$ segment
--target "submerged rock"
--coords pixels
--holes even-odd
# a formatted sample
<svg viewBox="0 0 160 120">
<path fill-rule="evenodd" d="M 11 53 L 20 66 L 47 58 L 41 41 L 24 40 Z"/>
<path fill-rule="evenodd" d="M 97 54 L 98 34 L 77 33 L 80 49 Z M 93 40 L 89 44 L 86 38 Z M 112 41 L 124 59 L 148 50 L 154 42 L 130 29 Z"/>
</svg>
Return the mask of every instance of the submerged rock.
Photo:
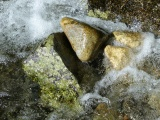
<svg viewBox="0 0 160 120">
<path fill-rule="evenodd" d="M 106 47 L 104 51 L 105 51 L 105 54 L 108 58 L 112 64 L 115 69 L 118 70 L 122 69 L 123 68 L 128 64 L 130 60 L 130 56 L 129 49 L 124 47 L 111 46 L 109 45 L 107 46 Z"/>
<path fill-rule="evenodd" d="M 62 19 L 61 22 L 62 29 L 63 29 L 70 42 L 73 49 L 76 53 L 78 57 L 81 61 L 88 61 L 95 57 L 99 51 L 100 48 L 103 43 L 107 40 L 107 36 L 104 37 L 104 33 L 84 23 L 83 23 L 71 18 L 66 17 Z"/>
<path fill-rule="evenodd" d="M 141 34 L 137 32 L 123 31 L 114 31 L 113 33 L 117 41 L 118 41 L 128 46 L 129 47 L 133 48 L 137 47 L 141 44 L 142 38 Z"/>
<path fill-rule="evenodd" d="M 109 108 L 106 103 L 102 103 L 98 104 L 98 105 L 95 110 L 94 112 L 93 119 L 94 120 L 114 120 L 118 119 L 118 112 L 114 110 L 112 109 L 114 108 Z"/>
</svg>

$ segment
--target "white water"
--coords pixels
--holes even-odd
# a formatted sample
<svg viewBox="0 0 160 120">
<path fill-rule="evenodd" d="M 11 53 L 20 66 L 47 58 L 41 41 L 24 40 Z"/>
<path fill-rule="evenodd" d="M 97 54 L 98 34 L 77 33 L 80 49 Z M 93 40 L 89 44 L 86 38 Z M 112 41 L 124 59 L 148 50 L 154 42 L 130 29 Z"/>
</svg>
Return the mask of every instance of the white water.
<svg viewBox="0 0 160 120">
<path fill-rule="evenodd" d="M 99 97 L 100 101 L 102 99 L 103 102 L 105 102 L 110 105 L 115 102 L 118 101 L 124 100 L 128 97 L 125 96 L 131 96 L 129 97 L 134 98 L 135 101 L 139 101 L 140 104 L 144 102 L 147 103 L 145 100 L 145 97 L 149 97 L 146 99 L 151 100 L 150 96 L 154 96 L 154 97 L 160 94 L 160 90 L 159 87 L 160 83 L 160 79 L 158 79 L 153 75 L 142 70 L 143 69 L 138 69 L 138 65 L 143 64 L 143 61 L 149 61 L 150 63 L 147 69 L 151 69 L 152 65 L 153 66 L 157 69 L 155 70 L 160 70 L 160 42 L 160 38 L 156 39 L 154 35 L 151 33 L 142 33 L 143 39 L 144 37 L 143 43 L 139 47 L 132 49 L 131 48 L 132 54 L 132 58 L 130 62 L 126 67 L 121 70 L 117 71 L 113 69 L 110 70 L 102 79 L 103 80 L 98 81 L 95 85 L 93 92 L 87 94 L 82 97 L 82 103 L 87 101 L 92 98 L 96 98 L 95 96 Z M 133 115 L 135 111 L 133 109 L 130 114 L 131 118 L 136 120 L 139 119 L 144 119 L 148 120 L 152 119 L 156 119 L 156 115 L 158 114 L 159 117 L 159 113 L 153 113 L 152 113 L 150 109 L 149 113 L 143 115 L 144 118 L 140 118 L 143 116 L 139 116 Z M 159 101 L 159 98 L 155 98 L 154 101 L 148 102 L 154 109 L 159 110 L 159 106 L 160 105 L 156 102 Z M 107 95 L 109 99 L 112 98 L 112 101 L 104 101 L 105 97 L 107 97 Z M 105 59 L 105 62 L 109 63 L 108 59 Z M 143 108 L 143 106 L 138 106 L 137 109 L 139 108 Z M 108 69 L 109 64 L 105 64 Z M 116 43 L 115 41 L 115 45 L 120 45 Z M 127 84 L 130 86 L 125 86 Z M 121 47 L 123 45 L 121 44 L 120 44 Z M 90 106 L 88 103 L 88 107 Z M 153 103 L 155 106 L 153 107 Z"/>
<path fill-rule="evenodd" d="M 12 0 L 8 0 L 6 1 L 0 1 L 0 56 L 0 62 L 13 61 L 14 59 L 9 56 L 9 54 L 13 54 L 14 55 L 18 58 L 23 58 L 29 54 L 31 50 L 26 50 L 28 45 L 31 49 L 36 44 L 48 36 L 49 34 L 57 32 L 61 32 L 62 30 L 59 23 L 62 17 L 67 16 L 69 16 L 91 24 L 91 25 L 100 27 L 110 32 L 116 29 L 127 29 L 125 24 L 121 23 L 114 23 L 110 21 L 107 22 L 99 19 L 87 17 L 85 14 L 86 14 L 87 5 L 87 1 L 85 0 L 69 0 L 71 1 L 63 0 Z"/>
<path fill-rule="evenodd" d="M 56 32 L 61 32 L 62 30 L 59 23 L 60 19 L 65 16 L 69 16 L 78 19 L 91 25 L 96 27 L 101 28 L 108 32 L 111 32 L 115 30 L 126 30 L 128 29 L 126 25 L 122 23 L 116 23 L 109 21 L 104 21 L 99 19 L 86 16 L 87 2 L 86 0 L 26 0 L 10 0 L 6 1 L 0 1 L 0 62 L 5 62 L 15 60 L 7 54 L 13 54 L 17 56 L 17 58 L 22 58 L 28 55 L 31 51 L 26 51 L 27 46 L 31 46 L 38 43 L 45 38 L 50 34 Z M 98 102 L 104 102 L 108 103 L 112 102 L 106 97 L 104 97 L 99 94 L 101 89 L 103 88 L 107 90 L 108 86 L 116 84 L 118 77 L 123 75 L 128 74 L 134 78 L 129 82 L 134 82 L 125 90 L 125 94 L 131 95 L 138 100 L 144 93 L 154 94 L 155 91 L 160 92 L 157 86 L 159 84 L 159 80 L 156 80 L 155 77 L 141 70 L 137 70 L 137 65 L 146 59 L 147 56 L 151 56 L 152 59 L 149 60 L 153 66 L 159 69 L 160 62 L 160 39 L 154 37 L 153 33 L 142 33 L 144 38 L 143 44 L 139 47 L 133 50 L 133 56 L 131 61 L 128 66 L 123 69 L 119 71 L 112 70 L 103 77 L 103 79 L 96 83 L 95 87 L 92 93 L 88 93 L 81 98 L 82 103 L 87 107 L 91 106 L 87 101 L 90 99 L 98 99 Z M 140 24 L 138 23 L 130 29 L 135 30 L 140 30 Z M 114 95 L 114 91 L 112 94 Z"/>
</svg>

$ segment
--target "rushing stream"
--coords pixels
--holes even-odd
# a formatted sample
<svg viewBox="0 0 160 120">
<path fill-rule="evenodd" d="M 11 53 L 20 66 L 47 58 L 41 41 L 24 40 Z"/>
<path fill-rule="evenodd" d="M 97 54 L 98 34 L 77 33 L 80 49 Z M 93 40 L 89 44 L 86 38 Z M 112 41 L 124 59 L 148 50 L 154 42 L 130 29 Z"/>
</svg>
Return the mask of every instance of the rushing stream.
<svg viewBox="0 0 160 120">
<path fill-rule="evenodd" d="M 87 1 L 85 0 L 23 0 L 2 0 L 0 3 L 0 63 L 6 63 L 9 61 L 15 61 L 20 58 L 24 58 L 34 50 L 27 50 L 28 46 L 31 47 L 35 46 L 45 38 L 52 33 L 61 32 L 62 30 L 59 23 L 62 17 L 67 16 L 72 17 L 96 27 L 110 33 L 116 30 L 132 30 L 141 32 L 144 39 L 143 44 L 136 48 L 132 50 L 132 57 L 130 63 L 126 67 L 119 71 L 110 68 L 109 60 L 105 57 L 104 62 L 105 67 L 109 69 L 103 78 L 97 82 L 96 82 L 92 92 L 84 94 L 80 99 L 82 105 L 86 107 L 86 111 L 92 111 L 93 104 L 97 104 L 103 102 L 107 103 L 109 105 L 118 108 L 122 107 L 117 107 L 122 100 L 131 101 L 132 98 L 134 98 L 134 102 L 142 101 L 137 105 L 131 103 L 131 108 L 127 108 L 122 110 L 124 113 L 128 112 L 132 120 L 143 120 L 141 119 L 149 120 L 160 119 L 159 114 L 160 107 L 160 103 L 154 103 L 159 97 L 155 97 L 160 95 L 160 80 L 159 82 L 160 77 L 153 74 L 152 75 L 152 71 L 159 72 L 160 70 L 160 39 L 153 34 L 148 32 L 142 32 L 139 26 L 139 23 L 135 24 L 132 28 L 128 28 L 124 23 L 108 21 L 105 21 L 97 18 L 87 17 Z M 145 102 L 149 104 L 154 107 L 157 111 L 151 109 L 149 110 L 146 105 L 142 106 Z M 0 97 L 10 96 L 7 92 L 0 91 Z M 58 118 L 56 114 L 52 114 L 50 118 L 47 119 L 53 120 Z M 143 106 L 145 110 L 144 109 L 143 115 L 138 115 L 139 109 L 142 109 Z M 112 45 L 116 46 L 120 43 L 113 42 Z M 13 58 L 12 54 L 16 55 Z M 96 99 L 98 101 L 93 101 Z M 142 65 L 146 65 L 145 67 Z M 145 100 L 147 96 L 147 100 Z"/>
</svg>

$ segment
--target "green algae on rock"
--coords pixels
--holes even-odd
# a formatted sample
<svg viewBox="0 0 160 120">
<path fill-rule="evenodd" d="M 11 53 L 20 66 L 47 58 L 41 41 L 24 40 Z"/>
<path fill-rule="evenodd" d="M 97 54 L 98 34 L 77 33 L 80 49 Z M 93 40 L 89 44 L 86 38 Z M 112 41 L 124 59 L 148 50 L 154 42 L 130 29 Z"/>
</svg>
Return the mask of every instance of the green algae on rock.
<svg viewBox="0 0 160 120">
<path fill-rule="evenodd" d="M 60 23 L 64 32 L 68 38 L 68 39 L 70 42 L 73 49 L 76 53 L 78 57 L 81 61 L 88 61 L 92 59 L 98 54 L 99 50 L 102 45 L 107 39 L 107 37 L 104 37 L 104 33 L 84 23 L 80 22 L 77 20 L 71 18 L 65 17 L 61 20 L 61 23 Z"/>
<path fill-rule="evenodd" d="M 77 109 L 81 109 L 80 104 L 79 106 L 78 98 L 81 93 L 80 87 L 79 86 L 76 80 L 69 70 L 66 68 L 61 59 L 55 51 L 54 52 L 53 45 L 53 35 L 50 35 L 44 44 L 37 49 L 35 53 L 28 57 L 24 62 L 23 67 L 28 77 L 32 78 L 31 79 L 39 84 L 41 91 L 40 95 L 41 101 L 42 106 L 48 107 L 52 109 L 53 108 L 58 108 L 63 106 L 67 106 L 70 108 Z"/>
</svg>

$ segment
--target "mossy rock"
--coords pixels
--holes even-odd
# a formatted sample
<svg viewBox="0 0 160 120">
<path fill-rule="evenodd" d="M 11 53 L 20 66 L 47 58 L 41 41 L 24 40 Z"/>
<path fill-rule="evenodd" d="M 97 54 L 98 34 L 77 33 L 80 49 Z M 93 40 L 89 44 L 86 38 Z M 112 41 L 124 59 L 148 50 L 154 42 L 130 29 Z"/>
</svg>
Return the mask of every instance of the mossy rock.
<svg viewBox="0 0 160 120">
<path fill-rule="evenodd" d="M 75 78 L 70 71 L 66 68 L 58 54 L 57 54 L 53 48 L 54 43 L 53 40 L 54 35 L 50 35 L 42 45 L 38 47 L 38 48 L 35 53 L 28 57 L 24 62 L 23 66 L 24 70 L 29 78 L 38 83 L 40 87 L 41 92 L 40 90 L 41 105 L 45 107 L 48 107 L 52 109 L 54 108 L 58 108 L 62 106 L 67 106 L 72 109 L 77 109 L 81 108 L 79 104 L 78 99 L 79 96 L 82 92 Z"/>
</svg>

